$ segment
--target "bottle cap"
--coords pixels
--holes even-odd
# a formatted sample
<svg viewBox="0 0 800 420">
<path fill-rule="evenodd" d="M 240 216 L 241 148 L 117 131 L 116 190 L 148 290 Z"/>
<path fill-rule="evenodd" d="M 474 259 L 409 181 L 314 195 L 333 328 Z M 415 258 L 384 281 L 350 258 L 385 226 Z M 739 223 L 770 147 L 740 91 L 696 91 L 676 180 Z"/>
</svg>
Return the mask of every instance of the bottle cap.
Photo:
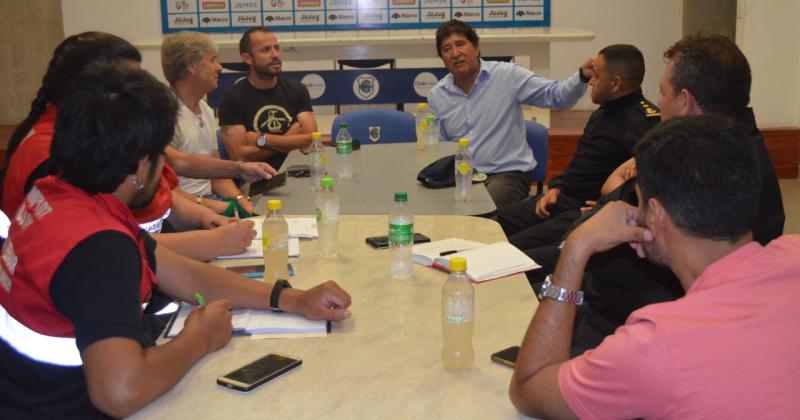
<svg viewBox="0 0 800 420">
<path fill-rule="evenodd" d="M 418 105 L 418 109 L 421 110 L 425 110 L 426 108 L 426 103 L 419 103 Z"/>
<path fill-rule="evenodd" d="M 460 138 L 459 141 L 459 146 L 463 148 L 465 148 L 469 146 L 469 140 L 466 138 Z"/>
<path fill-rule="evenodd" d="M 311 138 L 314 139 L 320 139 L 321 137 L 321 133 L 316 131 L 311 133 Z"/>
<path fill-rule="evenodd" d="M 407 202 L 407 193 L 405 192 L 395 192 L 394 197 L 394 201 L 397 202 Z"/>
<path fill-rule="evenodd" d="M 426 119 L 429 124 L 432 123 L 436 121 L 436 117 L 430 114 L 426 117 Z"/>
<path fill-rule="evenodd" d="M 346 128 L 348 127 L 348 123 L 344 122 L 340 122 L 342 123 L 339 123 L 339 127 L 340 129 L 342 128 Z"/>
<path fill-rule="evenodd" d="M 321 186 L 327 188 L 332 187 L 333 185 L 333 179 L 330 177 L 323 177 L 325 178 L 321 178 L 320 183 Z"/>
<path fill-rule="evenodd" d="M 282 204 L 281 200 L 275 199 L 271 200 L 268 200 L 267 205 L 267 209 L 270 211 L 276 211 L 281 209 L 282 208 Z"/>
<path fill-rule="evenodd" d="M 454 257 L 449 259 L 449 270 L 452 272 L 465 272 L 467 267 L 467 263 L 466 258 L 462 257 Z"/>
</svg>

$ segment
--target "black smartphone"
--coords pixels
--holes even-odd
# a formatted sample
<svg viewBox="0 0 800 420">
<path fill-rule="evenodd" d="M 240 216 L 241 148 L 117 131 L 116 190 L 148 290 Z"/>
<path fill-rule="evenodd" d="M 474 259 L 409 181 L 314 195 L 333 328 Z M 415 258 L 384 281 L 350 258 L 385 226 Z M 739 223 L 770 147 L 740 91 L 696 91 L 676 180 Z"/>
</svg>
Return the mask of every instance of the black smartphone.
<svg viewBox="0 0 800 420">
<path fill-rule="evenodd" d="M 497 352 L 491 355 L 491 360 L 498 363 L 511 367 L 515 367 L 516 362 L 520 346 L 512 346 Z"/>
<path fill-rule="evenodd" d="M 250 196 L 255 196 L 261 194 L 263 194 L 286 184 L 287 176 L 287 172 L 280 172 L 269 179 L 265 179 L 252 183 L 248 192 Z"/>
<path fill-rule="evenodd" d="M 239 274 L 254 274 L 258 273 L 263 274 L 266 265 L 261 264 L 259 265 L 255 265 L 235 266 L 225 267 L 229 270 L 235 272 Z"/>
<path fill-rule="evenodd" d="M 298 178 L 303 177 L 310 177 L 310 165 L 293 165 L 288 167 L 286 172 L 287 172 L 289 176 Z"/>
<path fill-rule="evenodd" d="M 384 249 L 389 247 L 389 243 L 388 236 L 384 235 L 385 236 L 378 236 L 370 237 L 366 238 L 366 243 L 373 248 L 378 249 Z M 425 235 L 420 233 L 414 233 L 413 243 L 424 243 L 429 242 L 432 240 Z"/>
<path fill-rule="evenodd" d="M 281 375 L 301 365 L 303 360 L 293 358 L 282 354 L 272 353 L 223 376 L 217 378 L 217 384 L 232 389 L 245 392 L 249 391 L 264 383 Z"/>
</svg>

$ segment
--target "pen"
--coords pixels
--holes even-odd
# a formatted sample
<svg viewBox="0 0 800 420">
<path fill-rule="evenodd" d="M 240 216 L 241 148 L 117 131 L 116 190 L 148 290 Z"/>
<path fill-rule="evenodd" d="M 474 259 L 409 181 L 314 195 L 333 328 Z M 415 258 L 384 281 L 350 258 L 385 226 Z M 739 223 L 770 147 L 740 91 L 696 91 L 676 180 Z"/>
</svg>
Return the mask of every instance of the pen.
<svg viewBox="0 0 800 420">
<path fill-rule="evenodd" d="M 194 295 L 199 305 L 204 306 L 206 306 L 207 303 L 204 297 L 198 292 L 196 292 L 195 295 Z"/>
<path fill-rule="evenodd" d="M 465 250 L 446 250 L 448 251 L 443 251 L 439 253 L 439 256 L 445 256 L 457 253 Z"/>
</svg>

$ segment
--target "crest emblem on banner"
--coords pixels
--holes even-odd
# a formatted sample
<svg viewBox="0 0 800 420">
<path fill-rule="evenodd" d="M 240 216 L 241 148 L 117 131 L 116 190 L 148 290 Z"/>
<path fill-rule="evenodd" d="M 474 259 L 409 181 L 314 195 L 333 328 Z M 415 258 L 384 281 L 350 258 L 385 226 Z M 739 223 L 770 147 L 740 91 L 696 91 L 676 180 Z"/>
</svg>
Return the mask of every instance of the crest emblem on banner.
<svg viewBox="0 0 800 420">
<path fill-rule="evenodd" d="M 366 101 L 375 98 L 379 92 L 380 86 L 378 79 L 369 74 L 364 74 L 357 77 L 356 78 L 353 85 L 354 94 L 359 98 Z"/>
<path fill-rule="evenodd" d="M 373 142 L 373 143 L 379 141 L 381 137 L 381 126 L 369 126 L 368 128 L 368 132 L 369 140 Z"/>
</svg>

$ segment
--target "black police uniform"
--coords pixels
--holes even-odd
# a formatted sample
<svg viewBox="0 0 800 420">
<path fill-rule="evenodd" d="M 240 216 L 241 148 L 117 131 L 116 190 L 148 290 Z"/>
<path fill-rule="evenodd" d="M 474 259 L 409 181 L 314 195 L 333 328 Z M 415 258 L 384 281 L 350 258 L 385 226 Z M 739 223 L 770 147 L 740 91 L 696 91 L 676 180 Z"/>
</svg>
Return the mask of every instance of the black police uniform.
<svg viewBox="0 0 800 420">
<path fill-rule="evenodd" d="M 605 103 L 592 114 L 584 129 L 571 162 L 562 173 L 551 180 L 548 187 L 561 189 L 556 205 L 549 210 L 551 217 L 545 220 L 539 218 L 534 212 L 536 203 L 541 196 L 498 209 L 497 219 L 512 244 L 523 250 L 539 247 L 558 242 L 563 234 L 580 214 L 579 210 L 586 200 L 595 200 L 599 197 L 601 187 L 610 174 L 621 164 L 632 157 L 634 147 L 647 131 L 659 122 L 660 113 L 657 107 L 644 98 L 640 89 L 632 93 Z"/>
</svg>

